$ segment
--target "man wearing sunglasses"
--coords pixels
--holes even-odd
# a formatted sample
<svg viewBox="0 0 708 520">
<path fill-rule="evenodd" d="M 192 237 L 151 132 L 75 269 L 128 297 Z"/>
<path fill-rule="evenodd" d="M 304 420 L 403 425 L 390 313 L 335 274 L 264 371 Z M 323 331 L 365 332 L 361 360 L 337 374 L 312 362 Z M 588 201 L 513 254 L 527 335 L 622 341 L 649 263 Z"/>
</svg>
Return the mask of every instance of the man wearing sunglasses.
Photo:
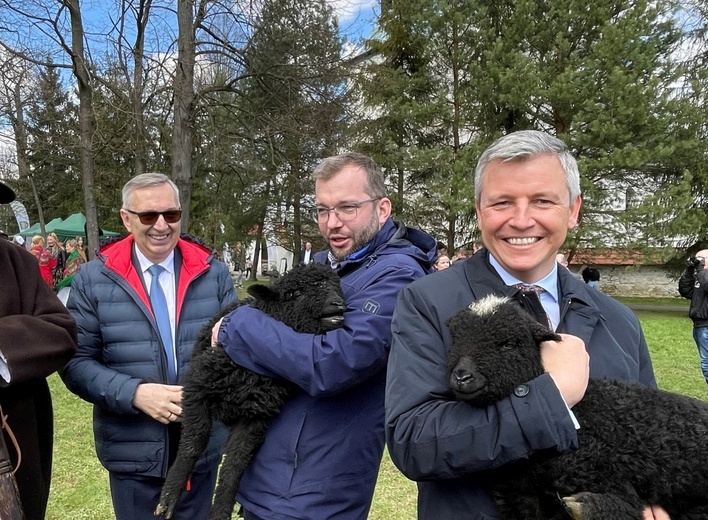
<svg viewBox="0 0 708 520">
<path fill-rule="evenodd" d="M 391 202 L 386 196 L 382 172 L 373 160 L 360 154 L 350 153 L 324 159 L 315 169 L 315 204 L 311 213 L 330 249 L 314 255 L 314 263 L 329 264 L 340 274 L 347 307 L 344 327 L 323 335 L 300 334 L 251 307 L 243 307 L 226 317 L 214 328 L 212 339 L 219 342 L 236 362 L 261 374 L 289 379 L 302 389 L 269 425 L 264 443 L 243 475 L 236 501 L 243 506 L 245 520 L 303 519 L 362 520 L 367 518 L 384 444 L 383 423 L 385 372 L 391 338 L 390 324 L 397 294 L 405 285 L 429 272 L 436 254 L 436 241 L 427 234 L 391 220 Z"/>
<path fill-rule="evenodd" d="M 98 457 L 109 473 L 112 499 L 117 520 L 155 520 L 153 514 L 165 476 L 177 450 L 182 410 L 182 382 L 188 369 L 192 346 L 201 327 L 223 308 L 237 299 L 228 267 L 215 258 L 215 251 L 187 235 L 181 235 L 181 214 L 178 188 L 166 175 L 146 172 L 133 178 L 123 188 L 120 214 L 129 235 L 105 242 L 96 259 L 81 266 L 74 279 L 68 307 L 78 326 L 79 350 L 60 375 L 70 390 L 94 405 L 94 432 Z M 189 490 L 183 496 L 173 518 L 180 520 L 207 519 L 225 435 L 223 428 L 217 428 L 191 477 Z"/>
</svg>

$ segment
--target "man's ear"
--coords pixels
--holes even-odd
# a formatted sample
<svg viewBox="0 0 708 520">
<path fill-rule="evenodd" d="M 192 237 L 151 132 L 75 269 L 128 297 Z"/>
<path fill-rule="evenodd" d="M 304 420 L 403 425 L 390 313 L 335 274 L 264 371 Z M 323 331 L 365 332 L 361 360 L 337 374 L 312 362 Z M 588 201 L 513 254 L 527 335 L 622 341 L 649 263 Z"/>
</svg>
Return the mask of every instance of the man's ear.
<svg viewBox="0 0 708 520">
<path fill-rule="evenodd" d="M 392 211 L 392 206 L 391 201 L 386 197 L 382 197 L 378 202 L 377 207 L 377 211 L 380 225 L 382 226 L 387 220 L 390 216 Z"/>
</svg>

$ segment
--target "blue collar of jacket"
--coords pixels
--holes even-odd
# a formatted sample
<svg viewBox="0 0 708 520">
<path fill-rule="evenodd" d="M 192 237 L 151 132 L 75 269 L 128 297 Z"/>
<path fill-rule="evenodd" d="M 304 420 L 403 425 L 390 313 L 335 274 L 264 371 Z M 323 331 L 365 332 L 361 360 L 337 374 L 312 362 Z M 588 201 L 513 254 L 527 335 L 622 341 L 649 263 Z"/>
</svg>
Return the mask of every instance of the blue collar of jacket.
<svg viewBox="0 0 708 520">
<path fill-rule="evenodd" d="M 369 265 L 375 262 L 379 255 L 403 253 L 413 257 L 419 262 L 426 272 L 430 272 L 436 256 L 436 242 L 430 235 L 414 228 L 409 228 L 404 225 L 389 218 L 372 240 L 363 248 L 348 257 L 337 265 L 337 272 L 341 276 L 363 264 Z M 326 264 L 328 251 L 317 253 L 315 261 Z M 359 254 L 362 250 L 364 254 Z"/>
</svg>

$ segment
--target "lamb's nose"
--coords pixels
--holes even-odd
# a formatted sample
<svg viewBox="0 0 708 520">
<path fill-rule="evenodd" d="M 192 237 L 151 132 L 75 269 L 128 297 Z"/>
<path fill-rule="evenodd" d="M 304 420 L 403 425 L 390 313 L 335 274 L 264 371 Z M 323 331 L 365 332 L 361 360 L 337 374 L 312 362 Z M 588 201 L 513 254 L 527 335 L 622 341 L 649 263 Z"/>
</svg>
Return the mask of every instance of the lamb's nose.
<svg viewBox="0 0 708 520">
<path fill-rule="evenodd" d="M 471 358 L 467 357 L 463 357 L 458 362 L 450 374 L 450 384 L 452 388 L 465 393 L 472 392 L 484 386 L 486 381 L 484 377 L 477 369 Z"/>
<path fill-rule="evenodd" d="M 452 374 L 455 382 L 459 387 L 470 382 L 474 380 L 474 374 L 466 370 L 462 369 L 455 369 Z"/>
</svg>

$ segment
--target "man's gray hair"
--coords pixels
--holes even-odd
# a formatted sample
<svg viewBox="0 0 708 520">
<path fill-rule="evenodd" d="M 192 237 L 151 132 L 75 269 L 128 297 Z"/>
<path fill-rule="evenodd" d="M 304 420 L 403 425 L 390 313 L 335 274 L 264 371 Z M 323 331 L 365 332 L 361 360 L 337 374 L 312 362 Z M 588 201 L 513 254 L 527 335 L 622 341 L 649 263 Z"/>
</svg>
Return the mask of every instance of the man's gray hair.
<svg viewBox="0 0 708 520">
<path fill-rule="evenodd" d="M 366 172 L 367 180 L 365 191 L 372 198 L 382 198 L 386 197 L 386 190 L 384 182 L 383 174 L 379 166 L 374 160 L 367 156 L 356 152 L 349 152 L 338 155 L 325 158 L 315 168 L 312 175 L 313 180 L 329 180 L 348 166 L 356 166 L 361 168 Z"/>
<path fill-rule="evenodd" d="M 124 209 L 128 209 L 128 201 L 133 191 L 147 187 L 169 184 L 174 190 L 178 206 L 180 205 L 179 193 L 179 189 L 175 183 L 165 174 L 154 172 L 150 172 L 137 175 L 128 181 L 124 186 L 122 190 L 122 206 Z"/>
<path fill-rule="evenodd" d="M 499 159 L 503 162 L 522 161 L 542 155 L 552 155 L 558 158 L 565 173 L 566 183 L 569 190 L 571 205 L 580 195 L 580 177 L 577 162 L 563 141 L 547 133 L 534 130 L 524 130 L 508 134 L 497 139 L 483 152 L 476 166 L 474 186 L 475 190 L 475 199 L 478 203 L 481 198 L 481 189 L 484 172 L 488 165 L 493 161 Z"/>
</svg>

